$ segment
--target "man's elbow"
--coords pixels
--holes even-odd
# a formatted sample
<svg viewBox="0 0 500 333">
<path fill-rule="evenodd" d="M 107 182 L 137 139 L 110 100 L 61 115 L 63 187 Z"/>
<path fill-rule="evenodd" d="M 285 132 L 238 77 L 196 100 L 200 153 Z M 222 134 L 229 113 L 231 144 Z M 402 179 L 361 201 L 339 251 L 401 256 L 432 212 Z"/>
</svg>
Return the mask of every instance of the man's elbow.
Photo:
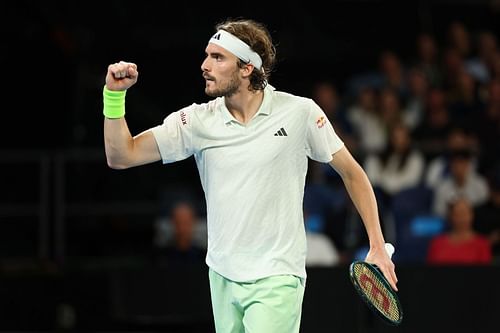
<svg viewBox="0 0 500 333">
<path fill-rule="evenodd" d="M 126 163 L 124 163 L 124 162 L 114 158 L 108 157 L 107 158 L 107 164 L 111 169 L 120 170 L 126 169 L 130 167 L 131 166 Z"/>
</svg>

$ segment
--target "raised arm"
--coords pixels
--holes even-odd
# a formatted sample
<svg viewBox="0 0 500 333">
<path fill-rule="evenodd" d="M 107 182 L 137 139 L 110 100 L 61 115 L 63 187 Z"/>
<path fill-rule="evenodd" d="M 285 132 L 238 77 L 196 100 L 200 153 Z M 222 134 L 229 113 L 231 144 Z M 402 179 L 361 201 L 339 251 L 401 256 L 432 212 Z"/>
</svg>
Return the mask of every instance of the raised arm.
<svg viewBox="0 0 500 333">
<path fill-rule="evenodd" d="M 109 66 L 106 77 L 106 84 L 103 91 L 104 105 L 104 139 L 107 162 L 110 167 L 116 169 L 123 169 L 158 161 L 161 157 L 154 136 L 150 130 L 145 131 L 134 137 L 131 134 L 124 116 L 125 112 L 125 96 L 127 89 L 136 83 L 138 78 L 137 65 L 123 61 Z"/>
<path fill-rule="evenodd" d="M 340 175 L 344 183 L 349 195 L 362 219 L 369 238 L 370 249 L 366 258 L 366 261 L 377 265 L 386 277 L 391 285 L 393 289 L 397 290 L 396 284 L 397 280 L 394 264 L 389 257 L 385 249 L 385 243 L 380 224 L 376 200 L 373 189 L 364 170 L 345 147 L 344 147 L 334 154 L 330 164 Z"/>
</svg>

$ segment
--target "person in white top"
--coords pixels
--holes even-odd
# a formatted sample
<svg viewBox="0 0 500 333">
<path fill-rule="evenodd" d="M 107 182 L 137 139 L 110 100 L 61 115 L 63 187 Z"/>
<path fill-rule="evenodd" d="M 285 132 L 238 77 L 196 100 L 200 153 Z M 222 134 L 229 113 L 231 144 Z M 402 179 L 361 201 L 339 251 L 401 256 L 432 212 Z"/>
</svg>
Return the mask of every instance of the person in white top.
<svg viewBox="0 0 500 333">
<path fill-rule="evenodd" d="M 308 158 L 330 164 L 341 176 L 349 193 L 361 216 L 370 240 L 370 249 L 366 260 L 379 266 L 395 290 L 397 281 L 394 265 L 384 249 L 385 241 L 380 227 L 376 202 L 371 185 L 364 171 L 345 147 L 322 110 L 311 100 L 275 90 L 268 82 L 275 60 L 275 49 L 269 32 L 263 24 L 253 20 L 239 19 L 219 23 L 205 50 L 206 57 L 201 65 L 202 75 L 206 82 L 205 93 L 214 99 L 202 104 L 193 104 L 168 115 L 163 123 L 134 136 L 129 131 L 125 117 L 125 92 L 138 80 L 137 64 L 122 61 L 109 65 L 103 90 L 104 108 L 104 133 L 107 162 L 111 168 L 122 169 L 160 161 L 169 163 L 185 159 L 194 155 L 207 203 L 208 245 L 206 262 L 209 267 L 213 313 L 217 332 L 299 332 L 302 302 L 305 284 L 306 242 L 302 206 Z"/>
<path fill-rule="evenodd" d="M 417 186 L 420 182 L 425 168 L 425 159 L 423 153 L 412 144 L 410 130 L 403 122 L 398 122 L 389 129 L 390 143 L 386 150 L 380 154 L 372 154 L 367 157 L 364 162 L 364 168 L 373 186 L 380 189 L 389 199 L 403 190 Z"/>
</svg>

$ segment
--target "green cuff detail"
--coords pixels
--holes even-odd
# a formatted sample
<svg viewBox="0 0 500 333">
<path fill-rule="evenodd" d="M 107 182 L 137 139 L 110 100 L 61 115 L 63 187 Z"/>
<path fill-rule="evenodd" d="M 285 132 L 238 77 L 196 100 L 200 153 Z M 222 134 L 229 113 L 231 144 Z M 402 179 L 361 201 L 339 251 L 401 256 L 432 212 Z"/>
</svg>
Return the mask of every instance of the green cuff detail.
<svg viewBox="0 0 500 333">
<path fill-rule="evenodd" d="M 123 117 L 125 114 L 125 102 L 126 90 L 120 91 L 114 91 L 108 90 L 106 86 L 104 86 L 103 91 L 103 113 L 106 118 L 115 119 Z"/>
</svg>

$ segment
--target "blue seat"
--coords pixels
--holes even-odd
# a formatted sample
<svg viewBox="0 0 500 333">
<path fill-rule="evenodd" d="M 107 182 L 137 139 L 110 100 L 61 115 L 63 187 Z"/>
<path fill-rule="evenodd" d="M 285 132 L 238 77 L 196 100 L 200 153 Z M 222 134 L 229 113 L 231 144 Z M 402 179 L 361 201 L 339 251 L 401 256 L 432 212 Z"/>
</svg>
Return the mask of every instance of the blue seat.
<svg viewBox="0 0 500 333">
<path fill-rule="evenodd" d="M 394 261 L 410 263 L 424 263 L 430 239 L 437 233 L 441 232 L 445 223 L 431 214 L 433 195 L 433 190 L 423 185 L 419 186 L 404 190 L 394 196 L 391 205 L 391 210 L 395 221 L 396 231 L 396 251 L 394 255 Z"/>
</svg>

